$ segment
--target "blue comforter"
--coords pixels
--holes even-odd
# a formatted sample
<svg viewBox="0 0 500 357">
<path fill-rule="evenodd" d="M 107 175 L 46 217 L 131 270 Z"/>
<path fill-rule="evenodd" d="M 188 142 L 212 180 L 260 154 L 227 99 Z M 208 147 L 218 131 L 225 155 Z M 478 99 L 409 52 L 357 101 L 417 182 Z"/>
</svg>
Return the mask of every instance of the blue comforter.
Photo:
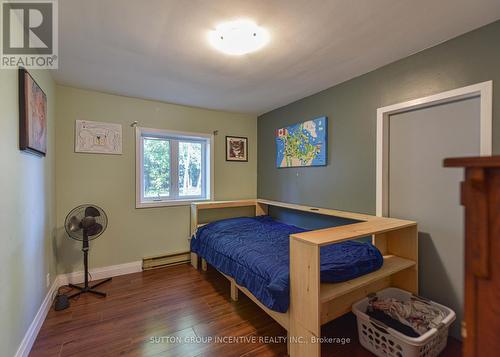
<svg viewBox="0 0 500 357">
<path fill-rule="evenodd" d="M 289 304 L 289 235 L 305 231 L 304 229 L 278 222 L 267 216 L 226 219 L 210 223 L 198 229 L 196 234 L 191 241 L 191 250 L 199 255 L 218 270 L 234 278 L 237 284 L 246 288 L 261 302 L 267 307 L 277 312 L 287 312 Z M 379 269 L 383 263 L 383 259 L 378 249 L 371 244 L 354 241 L 349 241 L 322 247 L 320 253 L 320 270 L 321 282 L 330 283 L 335 283 L 349 280 Z"/>
</svg>

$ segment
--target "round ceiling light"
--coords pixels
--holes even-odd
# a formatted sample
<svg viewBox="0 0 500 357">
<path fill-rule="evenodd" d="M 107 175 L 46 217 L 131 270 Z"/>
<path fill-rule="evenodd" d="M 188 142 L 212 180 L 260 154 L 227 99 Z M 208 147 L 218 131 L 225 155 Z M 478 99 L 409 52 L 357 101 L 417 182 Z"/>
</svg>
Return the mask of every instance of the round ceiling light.
<svg viewBox="0 0 500 357">
<path fill-rule="evenodd" d="M 269 41 L 269 35 L 268 31 L 249 20 L 237 20 L 219 24 L 215 30 L 209 32 L 209 41 L 212 46 L 218 50 L 229 55 L 242 55 L 257 51 L 266 45 Z"/>
</svg>

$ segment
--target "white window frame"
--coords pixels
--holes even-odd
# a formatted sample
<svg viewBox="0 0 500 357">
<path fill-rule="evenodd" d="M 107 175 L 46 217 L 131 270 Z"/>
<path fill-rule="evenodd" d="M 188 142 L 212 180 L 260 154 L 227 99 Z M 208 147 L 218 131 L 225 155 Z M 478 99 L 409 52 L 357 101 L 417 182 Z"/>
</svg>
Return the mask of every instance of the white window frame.
<svg viewBox="0 0 500 357">
<path fill-rule="evenodd" d="M 211 134 L 157 129 L 140 127 L 136 127 L 136 208 L 143 208 L 173 206 L 189 205 L 193 202 L 208 201 L 213 200 L 214 188 L 214 136 Z M 170 179 L 171 185 L 171 196 L 167 198 L 157 199 L 144 199 L 143 194 L 143 138 L 148 136 L 169 139 L 175 141 L 190 142 L 205 142 L 205 148 L 202 152 L 203 160 L 202 165 L 207 173 L 202 176 L 202 197 L 196 196 L 186 196 L 179 198 L 172 195 L 172 193 L 178 193 L 178 175 L 174 174 Z M 172 160 L 178 156 L 178 145 L 170 145 L 171 172 L 177 173 L 178 159 Z"/>
</svg>

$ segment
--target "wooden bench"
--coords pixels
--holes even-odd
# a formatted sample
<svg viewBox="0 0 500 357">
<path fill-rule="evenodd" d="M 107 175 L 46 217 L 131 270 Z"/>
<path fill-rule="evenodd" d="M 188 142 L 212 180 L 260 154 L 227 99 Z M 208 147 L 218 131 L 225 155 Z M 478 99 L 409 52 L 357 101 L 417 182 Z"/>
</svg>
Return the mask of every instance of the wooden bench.
<svg viewBox="0 0 500 357">
<path fill-rule="evenodd" d="M 224 209 L 240 207 L 255 207 L 255 216 L 267 214 L 270 206 L 280 207 L 300 211 L 355 220 L 360 222 L 345 225 L 290 235 L 290 306 L 288 312 L 280 313 L 269 309 L 262 304 L 244 287 L 237 285 L 232 277 L 225 275 L 231 283 L 230 295 L 233 300 L 238 300 L 238 290 L 246 295 L 288 331 L 289 351 L 290 356 L 304 356 L 319 357 L 321 347 L 318 340 L 321 336 L 321 325 L 333 320 L 351 311 L 351 305 L 369 294 L 391 286 L 397 287 L 418 294 L 418 256 L 417 223 L 409 221 L 293 204 L 260 199 L 251 200 L 198 202 L 191 205 L 191 235 L 195 235 L 197 227 L 207 223 L 200 220 L 201 211 L 211 209 Z M 320 247 L 371 235 L 373 244 L 379 249 L 384 257 L 384 263 L 381 269 L 349 281 L 333 284 L 320 284 Z M 191 262 L 194 267 L 198 269 L 198 256 L 191 252 Z M 206 262 L 202 259 L 202 269 L 207 270 Z"/>
</svg>

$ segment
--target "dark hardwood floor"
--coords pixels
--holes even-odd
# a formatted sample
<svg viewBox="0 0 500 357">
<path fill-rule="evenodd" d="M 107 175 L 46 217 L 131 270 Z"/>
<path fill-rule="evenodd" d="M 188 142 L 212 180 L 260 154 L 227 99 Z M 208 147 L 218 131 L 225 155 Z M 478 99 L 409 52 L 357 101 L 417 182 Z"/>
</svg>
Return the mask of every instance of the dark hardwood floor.
<svg viewBox="0 0 500 357">
<path fill-rule="evenodd" d="M 241 292 L 239 302 L 232 302 L 229 297 L 229 282 L 211 267 L 207 272 L 197 271 L 189 265 L 178 266 L 115 277 L 113 281 L 102 286 L 102 290 L 109 294 L 103 299 L 87 294 L 72 302 L 69 309 L 58 312 L 50 310 L 29 356 L 183 356 L 286 356 L 286 344 L 279 339 L 287 335 L 285 331 Z M 358 344 L 355 317 L 349 314 L 323 327 L 322 335 L 330 337 L 350 338 L 351 342 L 343 345 L 322 345 L 322 356 L 373 356 Z M 461 356 L 461 344 L 451 338 L 443 356 Z M 203 343 L 216 336 L 232 336 L 234 343 Z M 276 343 L 266 343 L 258 337 L 274 338 Z M 175 338 L 183 342 L 190 341 L 194 343 L 176 343 Z M 247 339 L 242 341 L 236 338 Z"/>
</svg>

